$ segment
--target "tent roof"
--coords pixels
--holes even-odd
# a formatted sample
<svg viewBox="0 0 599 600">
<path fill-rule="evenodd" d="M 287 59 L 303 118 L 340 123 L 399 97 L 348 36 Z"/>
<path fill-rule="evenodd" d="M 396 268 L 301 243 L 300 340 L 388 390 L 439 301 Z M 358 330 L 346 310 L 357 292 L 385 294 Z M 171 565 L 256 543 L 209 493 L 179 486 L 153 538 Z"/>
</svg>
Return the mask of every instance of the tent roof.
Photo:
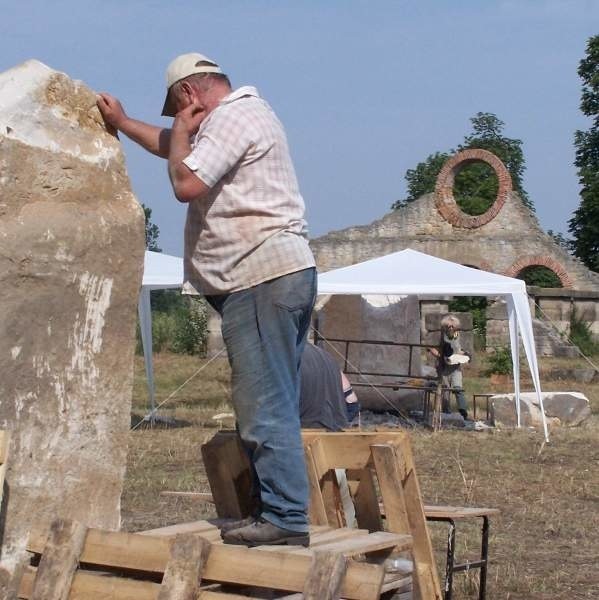
<svg viewBox="0 0 599 600">
<path fill-rule="evenodd" d="M 142 286 L 151 289 L 161 289 L 178 288 L 182 286 L 184 274 L 183 271 L 183 258 L 146 250 L 144 260 L 144 270 Z"/>
<path fill-rule="evenodd" d="M 352 294 L 427 295 L 431 294 L 454 295 L 504 295 L 516 293 L 527 294 L 524 281 L 468 267 L 435 257 L 410 249 L 401 251 L 353 265 L 319 274 L 318 281 L 318 294 Z"/>
</svg>

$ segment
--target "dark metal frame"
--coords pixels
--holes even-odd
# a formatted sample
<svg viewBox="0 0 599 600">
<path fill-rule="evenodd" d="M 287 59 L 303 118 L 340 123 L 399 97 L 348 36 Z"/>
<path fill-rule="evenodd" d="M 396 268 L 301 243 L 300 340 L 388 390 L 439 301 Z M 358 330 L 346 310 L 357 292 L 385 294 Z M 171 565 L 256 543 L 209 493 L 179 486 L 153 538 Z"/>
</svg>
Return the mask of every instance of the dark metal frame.
<svg viewBox="0 0 599 600">
<path fill-rule="evenodd" d="M 320 339 L 329 343 L 340 343 L 345 344 L 343 372 L 347 375 L 359 375 L 389 377 L 409 377 L 426 381 L 437 381 L 438 377 L 434 376 L 415 375 L 411 373 L 412 367 L 413 348 L 437 348 L 437 345 L 389 341 L 365 340 L 360 340 L 337 338 L 325 338 L 321 336 L 314 329 L 314 344 L 317 345 Z M 349 350 L 350 344 L 360 344 L 405 347 L 410 348 L 408 363 L 408 373 L 391 373 L 373 372 L 355 371 L 348 368 L 349 364 Z M 389 386 L 385 385 L 385 387 L 397 387 L 390 384 Z M 381 388 L 383 384 L 375 384 Z"/>
<path fill-rule="evenodd" d="M 486 403 L 486 421 L 489 421 L 490 419 L 489 398 L 495 394 L 478 394 L 473 394 L 473 417 L 476 421 L 476 418 L 477 398 L 484 398 Z"/>
<path fill-rule="evenodd" d="M 455 564 L 455 548 L 456 526 L 455 521 L 452 517 L 434 516 L 427 516 L 427 521 L 442 522 L 449 523 L 445 580 L 444 600 L 452 600 L 453 574 L 459 572 L 465 572 L 476 568 L 480 569 L 479 576 L 479 600 L 485 600 L 486 596 L 486 584 L 488 561 L 489 517 L 486 514 L 477 516 L 483 519 L 481 543 L 481 556 L 480 560 L 474 561 L 466 561 L 465 563 Z"/>
</svg>

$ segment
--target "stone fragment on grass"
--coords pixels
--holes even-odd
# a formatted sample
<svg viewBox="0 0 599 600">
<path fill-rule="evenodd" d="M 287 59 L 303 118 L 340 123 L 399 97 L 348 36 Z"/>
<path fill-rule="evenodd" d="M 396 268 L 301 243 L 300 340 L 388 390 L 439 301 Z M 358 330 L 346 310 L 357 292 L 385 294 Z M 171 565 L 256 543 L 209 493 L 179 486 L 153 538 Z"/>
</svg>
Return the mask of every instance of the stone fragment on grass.
<svg viewBox="0 0 599 600">
<path fill-rule="evenodd" d="M 546 418 L 549 425 L 554 426 L 562 425 L 571 427 L 579 425 L 591 415 L 589 402 L 584 394 L 577 392 L 543 392 L 542 395 Z M 496 426 L 517 427 L 517 418 L 514 394 L 498 394 L 490 398 L 492 421 Z M 538 428 L 542 427 L 542 417 L 540 408 L 535 392 L 525 392 L 520 394 L 520 400 L 521 426 Z"/>
</svg>

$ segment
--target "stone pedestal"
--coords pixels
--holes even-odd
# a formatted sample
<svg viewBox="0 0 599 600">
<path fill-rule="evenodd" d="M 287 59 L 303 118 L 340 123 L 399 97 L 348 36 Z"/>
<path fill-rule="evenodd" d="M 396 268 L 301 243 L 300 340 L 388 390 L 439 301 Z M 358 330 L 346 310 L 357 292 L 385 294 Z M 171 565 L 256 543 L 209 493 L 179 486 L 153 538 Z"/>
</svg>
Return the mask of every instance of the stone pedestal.
<svg viewBox="0 0 599 600">
<path fill-rule="evenodd" d="M 107 131 L 95 104 L 95 94 L 86 87 L 34 60 L 0 74 L 0 373 L 0 428 L 12 431 L 0 536 L 0 568 L 9 573 L 23 556 L 30 528 L 60 516 L 81 521 L 90 526 L 118 530 L 120 523 L 120 499 L 125 468 L 130 412 L 137 298 L 141 283 L 144 247 L 144 213 L 132 194 L 119 141 Z"/>
</svg>

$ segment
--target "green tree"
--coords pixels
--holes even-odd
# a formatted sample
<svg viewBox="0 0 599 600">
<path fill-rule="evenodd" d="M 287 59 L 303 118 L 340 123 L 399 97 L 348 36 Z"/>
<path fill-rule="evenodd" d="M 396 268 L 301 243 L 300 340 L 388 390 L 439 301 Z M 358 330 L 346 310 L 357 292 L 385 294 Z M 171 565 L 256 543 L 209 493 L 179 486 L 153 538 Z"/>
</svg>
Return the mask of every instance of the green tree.
<svg viewBox="0 0 599 600">
<path fill-rule="evenodd" d="M 406 171 L 407 193 L 406 201 L 396 201 L 391 208 L 400 208 L 404 203 L 415 200 L 422 195 L 433 191 L 439 171 L 450 155 L 458 151 L 473 148 L 481 148 L 492 152 L 500 158 L 511 174 L 514 189 L 518 192 L 523 202 L 529 209 L 534 211 L 534 207 L 523 187 L 522 180 L 525 164 L 521 140 L 509 138 L 502 135 L 504 124 L 495 114 L 478 112 L 471 120 L 472 131 L 454 151 L 434 153 L 414 168 Z M 483 214 L 495 200 L 498 187 L 498 182 L 491 167 L 485 163 L 475 162 L 462 168 L 455 179 L 454 196 L 461 209 L 468 214 Z"/>
<path fill-rule="evenodd" d="M 563 286 L 561 281 L 554 271 L 542 265 L 535 265 L 524 268 L 517 276 L 517 278 L 525 281 L 527 286 L 535 286 L 543 288 L 561 288 Z"/>
<path fill-rule="evenodd" d="M 409 169 L 406 173 L 405 178 L 408 184 L 407 188 L 408 194 L 406 198 L 407 202 L 413 201 L 425 194 L 432 192 L 435 186 L 437 176 L 443 165 L 450 157 L 450 153 L 445 153 L 438 152 L 429 155 L 425 161 L 420 163 L 413 169 Z M 393 208 L 397 208 L 394 204 Z"/>
<path fill-rule="evenodd" d="M 572 236 L 573 253 L 590 269 L 599 272 L 599 34 L 588 40 L 585 58 L 580 61 L 578 71 L 583 83 L 580 108 L 585 115 L 591 118 L 591 127 L 586 131 L 576 131 L 575 136 L 576 157 L 575 162 L 581 187 L 581 202 L 569 223 L 569 231 Z"/>
<path fill-rule="evenodd" d="M 158 240 L 160 232 L 158 226 L 152 222 L 151 217 L 152 213 L 152 209 L 146 206 L 142 203 L 141 205 L 144 211 L 145 219 L 145 233 L 146 249 L 155 252 L 162 252 L 162 249 L 158 245 Z"/>
</svg>

